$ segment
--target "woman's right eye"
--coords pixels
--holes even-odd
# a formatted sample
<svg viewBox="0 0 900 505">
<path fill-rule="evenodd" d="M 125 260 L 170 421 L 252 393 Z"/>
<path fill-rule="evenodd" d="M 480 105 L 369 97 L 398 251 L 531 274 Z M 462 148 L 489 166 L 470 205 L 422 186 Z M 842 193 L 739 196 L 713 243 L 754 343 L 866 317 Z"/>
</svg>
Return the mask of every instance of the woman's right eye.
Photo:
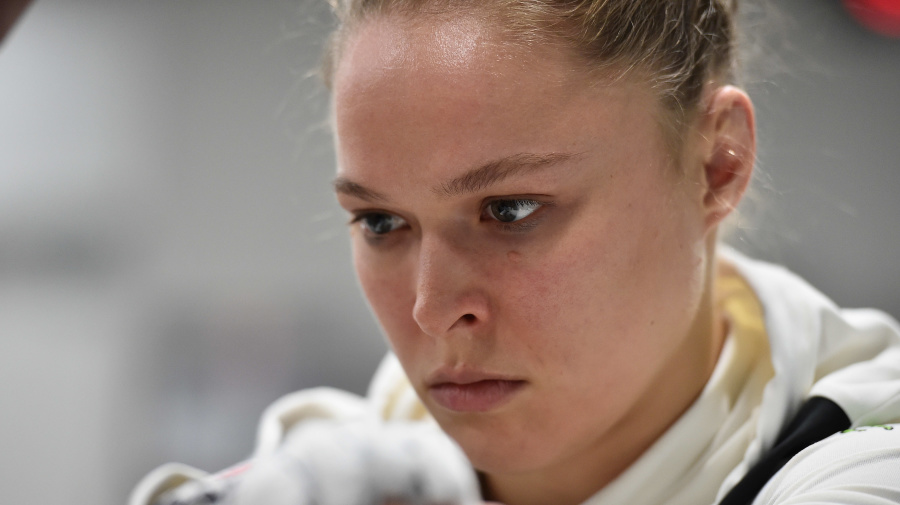
<svg viewBox="0 0 900 505">
<path fill-rule="evenodd" d="M 367 213 L 356 216 L 351 223 L 359 223 L 363 230 L 368 233 L 374 235 L 384 235 L 406 226 L 406 221 L 402 218 L 394 215 L 383 213 Z"/>
</svg>

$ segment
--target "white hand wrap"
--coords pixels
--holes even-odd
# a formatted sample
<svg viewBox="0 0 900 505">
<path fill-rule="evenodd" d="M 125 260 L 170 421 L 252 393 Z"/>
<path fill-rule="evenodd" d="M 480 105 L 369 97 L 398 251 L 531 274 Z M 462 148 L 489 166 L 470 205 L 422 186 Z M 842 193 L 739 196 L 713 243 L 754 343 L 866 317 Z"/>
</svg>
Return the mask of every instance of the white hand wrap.
<svg viewBox="0 0 900 505">
<path fill-rule="evenodd" d="M 386 423 L 369 421 L 339 422 L 331 420 L 309 420 L 295 427 L 288 435 L 281 448 L 271 456 L 255 462 L 236 488 L 230 505 L 322 505 L 379 504 L 389 502 L 416 504 L 467 504 L 479 502 L 478 486 L 474 471 L 461 451 L 439 428 L 429 423 L 397 422 Z"/>
<path fill-rule="evenodd" d="M 155 503 L 159 505 L 202 505 L 214 503 L 224 505 L 362 505 L 400 504 L 421 505 L 431 504 L 468 505 L 480 502 L 476 475 L 461 450 L 435 424 L 422 422 L 340 421 L 325 419 L 309 419 L 294 426 L 278 449 L 269 455 L 258 457 L 248 463 L 249 469 L 231 475 L 227 472 L 190 482 L 168 493 Z"/>
</svg>

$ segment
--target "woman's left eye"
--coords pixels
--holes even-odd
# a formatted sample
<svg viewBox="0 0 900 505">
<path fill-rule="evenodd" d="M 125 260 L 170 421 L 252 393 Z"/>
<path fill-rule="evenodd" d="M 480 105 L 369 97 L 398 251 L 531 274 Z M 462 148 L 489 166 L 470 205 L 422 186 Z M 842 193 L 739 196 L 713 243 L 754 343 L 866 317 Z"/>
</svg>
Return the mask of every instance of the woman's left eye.
<svg viewBox="0 0 900 505">
<path fill-rule="evenodd" d="M 541 203 L 533 200 L 523 199 L 512 199 L 508 200 L 496 200 L 488 204 L 484 212 L 491 218 L 502 223 L 512 223 L 518 221 L 527 217 L 539 209 L 542 205 Z"/>
</svg>

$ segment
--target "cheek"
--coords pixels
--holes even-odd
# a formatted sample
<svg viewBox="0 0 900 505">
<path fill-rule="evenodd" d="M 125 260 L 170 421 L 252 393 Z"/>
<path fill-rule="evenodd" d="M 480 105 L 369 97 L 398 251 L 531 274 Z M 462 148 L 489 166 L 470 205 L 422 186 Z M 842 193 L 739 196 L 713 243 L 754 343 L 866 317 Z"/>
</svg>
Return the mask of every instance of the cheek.
<svg viewBox="0 0 900 505">
<path fill-rule="evenodd" d="M 587 354 L 595 355 L 598 347 L 606 344 L 596 339 L 602 321 L 607 320 L 607 308 L 599 266 L 602 262 L 597 250 L 586 250 L 566 237 L 550 248 L 536 252 L 525 248 L 510 255 L 522 254 L 518 262 L 499 260 L 489 287 L 494 309 L 496 337 L 510 360 L 525 368 L 533 380 L 558 380 L 562 374 L 571 374 L 574 365 Z"/>
<path fill-rule="evenodd" d="M 688 333 L 700 301 L 703 274 L 702 263 L 704 242 L 700 220 L 692 219 L 689 203 L 675 195 L 670 187 L 649 180 L 643 185 L 645 198 L 634 200 L 634 204 L 619 206 L 626 211 L 611 219 L 607 228 L 606 239 L 594 245 L 604 251 L 605 263 L 603 271 L 598 273 L 605 286 L 601 289 L 608 309 L 608 320 L 615 323 L 611 334 L 622 340 L 623 352 L 637 362 L 654 366 Z"/>
<path fill-rule="evenodd" d="M 498 284 L 496 293 L 503 293 L 501 321 L 513 326 L 514 343 L 537 356 L 537 361 L 592 374 L 592 380 L 618 381 L 611 368 L 646 364 L 649 369 L 660 360 L 679 334 L 687 331 L 699 294 L 699 281 L 702 277 L 696 246 L 702 242 L 683 212 L 673 212 L 668 199 L 651 193 L 661 190 L 645 183 L 640 186 L 647 199 L 630 204 L 627 199 L 597 208 L 587 209 L 572 227 L 575 231 L 559 236 L 551 249 L 542 252 L 529 262 L 527 253 L 519 271 L 511 269 L 503 277 L 508 282 Z"/>
<path fill-rule="evenodd" d="M 404 268 L 404 264 L 395 257 L 383 255 L 370 250 L 368 245 L 356 243 L 361 239 L 354 238 L 353 253 L 354 265 L 361 287 L 371 309 L 393 347 L 401 346 L 405 336 L 415 331 L 415 324 L 411 316 L 416 294 L 412 288 L 414 281 L 411 277 L 410 269 Z"/>
</svg>

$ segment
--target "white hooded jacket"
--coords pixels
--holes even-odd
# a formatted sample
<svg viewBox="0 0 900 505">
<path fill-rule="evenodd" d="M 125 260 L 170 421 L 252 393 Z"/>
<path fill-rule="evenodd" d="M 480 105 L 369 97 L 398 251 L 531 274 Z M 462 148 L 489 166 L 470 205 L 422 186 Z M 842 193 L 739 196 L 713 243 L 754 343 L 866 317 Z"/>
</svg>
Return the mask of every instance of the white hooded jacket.
<svg viewBox="0 0 900 505">
<path fill-rule="evenodd" d="M 900 423 L 900 328 L 890 316 L 873 309 L 840 309 L 829 299 L 800 278 L 782 267 L 750 259 L 725 248 L 721 254 L 733 264 L 752 287 L 763 308 L 775 375 L 767 385 L 762 400 L 756 436 L 742 461 L 722 484 L 719 497 L 733 487 L 774 443 L 780 432 L 808 397 L 822 397 L 835 402 L 849 418 L 851 428 Z M 818 479 L 820 489 L 872 485 L 891 495 L 887 501 L 876 503 L 900 503 L 900 430 L 893 430 L 894 437 L 885 437 L 886 430 L 870 430 L 863 436 L 842 437 L 834 436 L 799 454 L 774 478 L 753 504 L 798 503 L 818 503 L 828 499 L 849 505 L 875 503 L 863 491 L 853 496 L 821 497 L 808 481 Z M 834 450 L 841 454 L 855 453 L 857 457 L 835 464 Z M 872 466 L 878 469 L 861 478 L 859 468 Z M 876 455 L 868 452 L 873 446 L 886 450 Z M 809 501 L 799 495 L 810 496 Z"/>
</svg>

